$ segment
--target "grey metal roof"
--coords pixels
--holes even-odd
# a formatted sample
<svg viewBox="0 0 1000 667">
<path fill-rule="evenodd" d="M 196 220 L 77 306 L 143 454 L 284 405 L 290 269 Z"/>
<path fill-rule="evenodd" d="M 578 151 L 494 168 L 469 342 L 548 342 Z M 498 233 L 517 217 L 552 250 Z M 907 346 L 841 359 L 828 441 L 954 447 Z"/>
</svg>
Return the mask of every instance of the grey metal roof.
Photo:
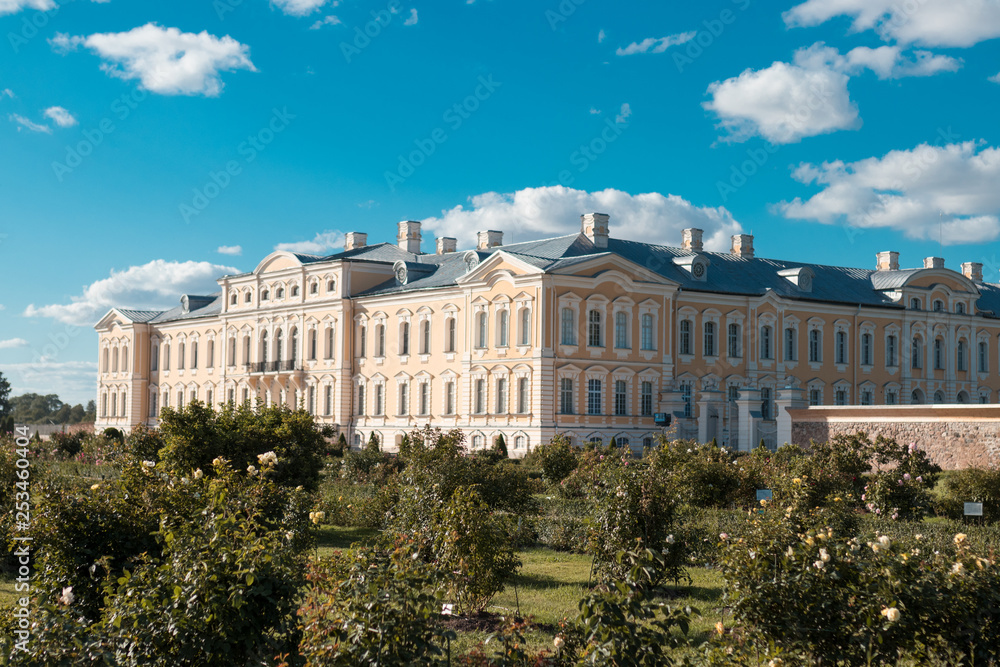
<svg viewBox="0 0 1000 667">
<path fill-rule="evenodd" d="M 151 320 L 152 323 L 162 323 L 217 315 L 221 313 L 221 307 L 222 303 L 221 292 L 201 298 L 206 300 L 197 301 L 190 305 L 202 307 L 194 308 L 185 313 L 181 305 L 164 312 L 157 317 Z"/>
<path fill-rule="evenodd" d="M 897 289 L 903 286 L 910 277 L 923 269 L 905 269 L 907 270 L 884 271 L 878 271 L 872 272 L 871 281 L 875 289 L 882 290 L 888 290 Z"/>
<path fill-rule="evenodd" d="M 116 308 L 116 310 L 124 316 L 136 323 L 147 323 L 163 313 L 165 311 L 133 310 L 135 309 Z"/>
</svg>

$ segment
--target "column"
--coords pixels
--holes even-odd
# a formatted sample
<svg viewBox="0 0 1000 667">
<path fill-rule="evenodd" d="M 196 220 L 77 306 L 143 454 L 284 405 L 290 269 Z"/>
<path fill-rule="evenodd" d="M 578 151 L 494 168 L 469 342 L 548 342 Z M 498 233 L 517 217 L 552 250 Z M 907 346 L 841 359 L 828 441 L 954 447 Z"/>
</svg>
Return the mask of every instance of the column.
<svg viewBox="0 0 1000 667">
<path fill-rule="evenodd" d="M 758 427 L 762 416 L 760 410 L 761 405 L 760 390 L 751 388 L 741 388 L 737 403 L 739 414 L 739 433 L 738 446 L 740 451 L 751 451 L 759 445 L 760 439 Z"/>
<path fill-rule="evenodd" d="M 793 420 L 787 410 L 807 407 L 804 390 L 796 387 L 786 386 L 778 391 L 776 402 L 777 416 L 777 446 L 784 444 L 793 444 L 792 433 Z"/>
</svg>

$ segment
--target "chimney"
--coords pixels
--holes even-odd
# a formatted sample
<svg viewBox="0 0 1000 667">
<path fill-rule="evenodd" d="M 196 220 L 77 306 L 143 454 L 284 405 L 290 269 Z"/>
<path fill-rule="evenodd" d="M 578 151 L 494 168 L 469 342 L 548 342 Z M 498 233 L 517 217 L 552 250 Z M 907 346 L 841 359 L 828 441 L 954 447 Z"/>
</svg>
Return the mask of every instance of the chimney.
<svg viewBox="0 0 1000 667">
<path fill-rule="evenodd" d="M 703 251 L 703 230 L 695 228 L 683 229 L 682 236 L 682 248 L 694 252 L 699 252 Z"/>
<path fill-rule="evenodd" d="M 899 253 L 894 251 L 886 251 L 877 253 L 877 271 L 899 271 Z"/>
<path fill-rule="evenodd" d="M 732 235 L 732 247 L 731 252 L 739 257 L 749 259 L 754 258 L 753 235 L 744 234 Z"/>
<path fill-rule="evenodd" d="M 345 241 L 344 250 L 347 251 L 365 247 L 367 242 L 367 233 L 359 232 L 350 232 L 345 235 Z"/>
<path fill-rule="evenodd" d="M 450 237 L 440 237 L 436 239 L 436 254 L 441 255 L 448 253 L 456 252 L 457 248 L 457 239 Z"/>
<path fill-rule="evenodd" d="M 491 230 L 477 232 L 477 250 L 485 250 L 502 245 L 503 233 L 504 232 Z"/>
<path fill-rule="evenodd" d="M 966 262 L 961 265 L 963 275 L 974 283 L 979 284 L 983 283 L 983 264 L 976 262 Z"/>
<path fill-rule="evenodd" d="M 420 231 L 421 223 L 417 221 L 403 221 L 398 223 L 397 243 L 399 248 L 410 253 L 417 254 L 421 254 L 421 233 Z"/>
<path fill-rule="evenodd" d="M 944 258 L 936 257 L 928 257 L 924 259 L 924 269 L 932 269 L 944 268 L 945 264 Z"/>
<path fill-rule="evenodd" d="M 581 215 L 582 227 L 582 233 L 589 238 L 596 248 L 605 249 L 608 247 L 609 228 L 609 215 L 597 212 Z"/>
</svg>

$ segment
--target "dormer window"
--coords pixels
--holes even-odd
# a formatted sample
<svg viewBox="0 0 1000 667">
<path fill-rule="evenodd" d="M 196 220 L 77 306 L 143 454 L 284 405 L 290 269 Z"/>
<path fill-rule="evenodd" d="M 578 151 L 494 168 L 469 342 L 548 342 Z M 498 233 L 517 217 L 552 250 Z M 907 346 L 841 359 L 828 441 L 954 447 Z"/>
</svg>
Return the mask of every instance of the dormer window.
<svg viewBox="0 0 1000 667">
<path fill-rule="evenodd" d="M 673 258 L 674 263 L 689 272 L 692 278 L 697 281 L 703 282 L 707 280 L 707 271 L 709 264 L 709 260 L 703 255 L 697 254 L 677 257 Z"/>
<path fill-rule="evenodd" d="M 310 294 L 314 295 L 318 294 L 318 283 L 312 283 L 310 287 Z"/>
<path fill-rule="evenodd" d="M 276 298 L 279 299 L 283 299 L 285 295 L 285 291 L 283 287 L 279 287 L 276 291 Z"/>
<path fill-rule="evenodd" d="M 911 310 L 921 310 L 922 308 L 921 302 L 919 298 L 912 298 L 910 304 Z"/>
<path fill-rule="evenodd" d="M 943 312 L 945 309 L 943 300 L 935 300 L 933 304 L 933 308 L 934 312 Z"/>
<path fill-rule="evenodd" d="M 295 297 L 299 296 L 299 287 L 296 285 L 291 288 L 291 297 Z"/>
<path fill-rule="evenodd" d="M 799 267 L 781 270 L 777 274 L 784 278 L 794 285 L 802 292 L 811 292 L 813 283 L 814 273 L 812 269 L 808 267 Z"/>
<path fill-rule="evenodd" d="M 330 294 L 331 293 L 335 291 L 335 281 L 332 279 L 327 282 L 327 290 Z"/>
<path fill-rule="evenodd" d="M 966 308 L 964 303 L 960 302 L 956 305 L 956 313 L 962 315 L 966 314 Z"/>
<path fill-rule="evenodd" d="M 236 304 L 237 306 L 237 294 L 234 292 L 231 296 L 230 300 L 230 304 L 235 306 Z"/>
<path fill-rule="evenodd" d="M 264 290 L 262 291 L 261 296 L 261 301 L 265 301 L 269 299 L 269 290 Z"/>
<path fill-rule="evenodd" d="M 245 297 L 244 299 L 245 303 L 251 303 L 252 299 L 252 292 L 249 291 L 245 293 Z"/>
</svg>

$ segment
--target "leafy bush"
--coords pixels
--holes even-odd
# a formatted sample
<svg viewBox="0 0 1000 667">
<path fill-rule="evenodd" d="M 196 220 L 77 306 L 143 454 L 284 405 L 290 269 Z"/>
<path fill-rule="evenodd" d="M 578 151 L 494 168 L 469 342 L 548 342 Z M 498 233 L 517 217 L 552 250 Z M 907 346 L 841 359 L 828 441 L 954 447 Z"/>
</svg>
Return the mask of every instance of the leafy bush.
<svg viewBox="0 0 1000 667">
<path fill-rule="evenodd" d="M 992 559 L 978 556 L 968 546 L 965 534 L 954 535 L 950 548 L 935 553 L 916 536 L 903 543 L 883 534 L 867 542 L 822 528 L 799 533 L 779 509 L 766 511 L 753 520 L 753 528 L 743 539 L 724 539 L 723 571 L 726 581 L 725 599 L 738 622 L 746 625 L 749 642 L 761 648 L 774 643 L 801 653 L 809 663 L 854 664 L 895 663 L 902 656 L 924 659 L 929 651 L 968 652 L 977 665 L 997 659 L 1000 649 L 994 639 L 1000 622 L 1000 572 Z"/>
<path fill-rule="evenodd" d="M 221 456 L 240 469 L 258 465 L 257 456 L 266 452 L 274 452 L 279 460 L 273 480 L 279 484 L 292 487 L 301 485 L 310 490 L 317 487 L 326 441 L 306 410 L 293 411 L 284 405 L 267 407 L 228 403 L 216 411 L 197 400 L 180 409 L 164 408 L 161 412 L 160 432 L 165 443 L 159 455 L 174 474 L 185 474 L 195 469 L 211 470 L 211 461 Z"/>
<path fill-rule="evenodd" d="M 555 436 L 550 443 L 541 445 L 533 450 L 526 458 L 526 465 L 535 464 L 541 470 L 544 480 L 551 484 L 558 484 L 568 476 L 578 466 L 579 451 L 574 448 L 567 437 L 561 434 Z"/>
<path fill-rule="evenodd" d="M 741 501 L 740 492 L 740 476 L 738 468 L 734 466 L 735 456 L 731 451 L 708 444 L 700 445 L 690 441 L 662 441 L 647 454 L 650 465 L 666 477 L 669 487 L 669 493 L 677 502 L 684 502 L 699 507 L 729 507 Z"/>
<path fill-rule="evenodd" d="M 983 503 L 983 520 L 989 523 L 1000 521 L 1000 469 L 970 468 L 965 470 L 951 471 L 943 481 L 943 493 L 939 503 L 939 511 L 950 518 L 961 519 L 964 515 L 964 503 L 969 502 Z"/>
<path fill-rule="evenodd" d="M 439 568 L 421 563 L 418 552 L 403 542 L 387 553 L 370 549 L 349 550 L 313 563 L 308 576 L 309 586 L 299 611 L 299 625 L 302 635 L 299 649 L 307 667 L 375 665 L 445 664 L 444 642 L 455 637 L 454 633 L 443 629 L 440 622 L 443 575 Z"/>
</svg>

